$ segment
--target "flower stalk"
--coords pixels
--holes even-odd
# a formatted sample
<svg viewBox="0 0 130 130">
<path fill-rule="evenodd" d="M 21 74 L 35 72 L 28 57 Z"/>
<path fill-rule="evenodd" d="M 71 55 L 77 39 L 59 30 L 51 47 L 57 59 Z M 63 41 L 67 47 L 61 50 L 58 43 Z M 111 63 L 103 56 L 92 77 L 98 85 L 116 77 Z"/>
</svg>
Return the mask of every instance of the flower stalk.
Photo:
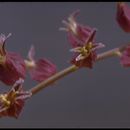
<svg viewBox="0 0 130 130">
<path fill-rule="evenodd" d="M 42 89 L 47 87 L 48 86 L 52 84 L 56 81 L 71 73 L 79 69 L 80 68 L 74 65 L 71 66 L 55 74 L 44 81 L 40 83 L 34 87 L 30 90 L 32 94 L 33 95 L 37 93 L 42 90 Z"/>
<path fill-rule="evenodd" d="M 69 67 L 68 67 L 65 69 L 59 72 L 58 72 L 44 81 L 35 86 L 31 89 L 30 90 L 32 94 L 33 95 L 34 95 L 39 92 L 43 89 L 52 84 L 58 80 L 64 77 L 73 72 L 77 71 L 77 70 L 81 68 L 76 66 L 77 65 L 73 65 Z M 125 45 L 118 48 L 115 48 L 110 50 L 97 55 L 97 57 L 96 62 L 102 60 L 115 56 L 120 56 L 116 53 L 119 52 L 120 52 L 124 51 L 127 46 L 130 45 L 130 43 L 126 44 Z"/>
<path fill-rule="evenodd" d="M 118 48 L 115 48 L 110 50 L 97 55 L 97 57 L 96 61 L 98 61 L 111 57 L 115 56 L 119 56 L 118 53 L 119 55 L 119 51 L 120 53 L 124 51 L 129 44 L 130 46 L 130 43 L 126 43 L 128 44 L 125 44 L 122 46 Z"/>
</svg>

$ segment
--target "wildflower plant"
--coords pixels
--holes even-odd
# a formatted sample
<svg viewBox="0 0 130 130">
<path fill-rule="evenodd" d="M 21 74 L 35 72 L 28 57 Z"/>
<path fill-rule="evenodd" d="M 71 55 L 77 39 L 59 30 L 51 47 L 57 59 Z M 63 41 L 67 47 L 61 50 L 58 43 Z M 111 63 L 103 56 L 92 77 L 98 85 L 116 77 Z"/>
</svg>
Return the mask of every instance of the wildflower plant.
<svg viewBox="0 0 130 130">
<path fill-rule="evenodd" d="M 6 49 L 6 44 L 7 40 L 11 35 L 11 33 L 6 36 L 3 34 L 0 35 L 0 81 L 9 86 L 8 92 L 0 93 L 0 117 L 9 117 L 18 118 L 21 113 L 27 99 L 31 100 L 31 97 L 50 85 L 55 83 L 58 80 L 69 74 L 78 70 L 83 67 L 87 68 L 92 69 L 97 62 L 110 57 L 117 56 L 120 60 L 120 64 L 124 67 L 130 67 L 130 44 L 123 44 L 122 46 L 106 51 L 102 53 L 97 53 L 97 50 L 105 46 L 105 44 L 100 42 L 96 40 L 96 34 L 98 33 L 97 28 L 87 25 L 83 25 L 76 19 L 79 14 L 79 9 L 70 14 L 67 19 L 61 22 L 66 26 L 59 28 L 67 33 L 68 42 L 71 46 L 70 50 L 67 51 L 73 54 L 72 58 L 70 58 L 70 62 L 71 66 L 60 71 L 57 71 L 57 66 L 49 60 L 44 57 L 38 59 L 35 56 L 35 47 L 32 45 L 29 50 L 26 58 L 23 58 L 21 55 L 14 52 L 11 52 Z M 115 15 L 115 18 L 120 28 L 126 33 L 130 33 L 130 7 L 126 3 L 122 2 L 117 2 L 117 11 Z M 27 71 L 32 79 L 38 82 L 38 84 L 30 89 L 31 90 L 26 90 L 26 86 L 24 86 L 24 82 L 26 82 L 26 77 Z"/>
</svg>

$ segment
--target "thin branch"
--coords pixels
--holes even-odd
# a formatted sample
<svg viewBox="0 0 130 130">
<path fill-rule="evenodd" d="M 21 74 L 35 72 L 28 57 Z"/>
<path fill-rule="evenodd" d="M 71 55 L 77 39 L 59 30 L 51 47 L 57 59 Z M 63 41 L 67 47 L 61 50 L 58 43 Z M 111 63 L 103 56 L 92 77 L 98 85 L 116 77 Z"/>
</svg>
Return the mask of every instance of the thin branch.
<svg viewBox="0 0 130 130">
<path fill-rule="evenodd" d="M 46 80 L 40 83 L 34 87 L 30 90 L 34 96 L 34 94 L 35 94 L 44 88 L 50 85 L 51 84 L 52 84 L 59 79 L 62 78 L 67 75 L 77 70 L 79 70 L 77 69 L 79 68 L 74 65 L 71 66 L 57 73 L 50 77 Z"/>
<path fill-rule="evenodd" d="M 115 53 L 119 51 L 120 52 L 124 51 L 127 46 L 130 45 L 130 43 L 129 43 L 127 44 L 126 44 L 118 48 L 115 48 L 111 50 L 104 52 L 100 54 L 98 54 L 97 59 L 97 61 L 103 60 L 110 57 L 117 56 L 117 53 Z"/>
<path fill-rule="evenodd" d="M 29 90 L 33 93 L 31 94 L 33 95 L 37 93 L 48 86 L 52 84 L 56 81 L 73 72 L 74 72 L 80 68 L 74 65 L 71 66 L 57 73 L 50 77 L 46 80 L 40 83 L 31 89 Z M 130 45 L 130 43 L 125 45 L 118 48 L 114 48 L 114 49 L 107 51 L 97 55 L 97 60 L 95 61 L 98 61 L 108 58 L 115 56 L 117 56 L 117 53 L 115 52 L 121 52 L 129 45 Z"/>
</svg>

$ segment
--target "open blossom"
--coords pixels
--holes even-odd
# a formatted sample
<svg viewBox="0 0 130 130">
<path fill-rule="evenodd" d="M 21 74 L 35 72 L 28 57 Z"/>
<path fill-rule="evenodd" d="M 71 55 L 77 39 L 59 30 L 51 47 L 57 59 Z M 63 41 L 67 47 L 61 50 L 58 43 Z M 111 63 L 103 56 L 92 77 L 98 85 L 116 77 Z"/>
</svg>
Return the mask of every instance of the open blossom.
<svg viewBox="0 0 130 130">
<path fill-rule="evenodd" d="M 0 37 L 0 81 L 1 81 L 7 85 L 13 85 L 16 81 L 17 80 L 20 78 L 25 78 L 25 72 L 26 74 L 25 67 L 26 69 L 24 61 L 20 55 L 16 53 L 12 52 L 9 52 L 5 50 L 5 42 L 7 39 L 11 34 L 10 33 L 7 37 L 3 34 L 1 34 Z"/>
<path fill-rule="evenodd" d="M 120 63 L 121 61 L 122 66 L 126 67 L 130 67 L 130 46 L 128 46 L 123 52 L 120 58 Z"/>
<path fill-rule="evenodd" d="M 23 87 L 22 85 L 24 80 L 22 79 L 18 79 L 20 80 L 17 80 L 15 84 L 13 86 L 10 91 L 2 94 L 0 94 L 0 117 L 8 117 L 6 116 L 11 117 L 18 118 L 18 117 L 20 114 L 24 106 L 25 102 L 25 100 L 32 96 L 31 92 L 25 91 L 23 91 Z"/>
<path fill-rule="evenodd" d="M 34 46 L 31 46 L 31 47 L 28 54 L 28 60 L 25 60 L 26 65 L 29 71 L 29 73 L 32 79 L 37 81 L 39 82 L 43 81 L 56 73 L 56 66 L 48 60 L 44 58 L 40 58 L 39 60 L 35 60 L 34 58 L 35 52 L 34 48 L 35 50 Z"/>
<path fill-rule="evenodd" d="M 130 7 L 128 7 L 128 5 L 123 2 L 118 2 L 117 5 L 117 14 L 116 18 L 118 23 L 120 26 L 124 31 L 129 33 L 130 31 Z"/>
<path fill-rule="evenodd" d="M 105 46 L 101 43 L 95 43 L 94 38 L 95 38 L 96 30 L 95 28 L 91 28 L 88 26 L 84 26 L 76 22 L 75 18 L 79 12 L 80 11 L 77 11 L 70 15 L 70 17 L 68 19 L 68 23 L 67 21 L 63 21 L 67 28 L 61 28 L 68 32 L 68 38 L 72 46 L 72 47 L 71 51 L 74 52 L 74 56 L 71 61 L 72 64 L 74 64 L 79 67 L 85 67 L 92 68 L 95 61 L 97 57 L 96 50 Z"/>
</svg>

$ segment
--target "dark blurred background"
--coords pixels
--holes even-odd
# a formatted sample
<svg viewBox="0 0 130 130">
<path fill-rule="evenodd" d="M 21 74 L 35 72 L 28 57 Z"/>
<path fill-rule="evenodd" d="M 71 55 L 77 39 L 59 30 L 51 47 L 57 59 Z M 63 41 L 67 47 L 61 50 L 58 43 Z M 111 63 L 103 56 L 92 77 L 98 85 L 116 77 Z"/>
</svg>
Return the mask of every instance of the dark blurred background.
<svg viewBox="0 0 130 130">
<path fill-rule="evenodd" d="M 6 118 L 0 118 L 0 128 L 60 128 L 58 127 L 66 128 L 71 127 L 69 128 L 108 127 L 106 128 L 117 127 L 125 128 L 130 127 L 130 68 L 123 68 L 120 64 L 118 58 L 114 57 L 102 61 L 95 64 L 94 68 L 90 70 L 86 68 L 77 71 L 60 80 L 54 85 L 50 86 L 28 100 L 19 118 L 20 119 Z M 19 52 L 25 59 L 31 44 L 35 45 L 36 51 L 36 58 L 45 57 L 57 65 L 59 71 L 69 66 L 69 61 L 73 55 L 68 51 L 71 47 L 66 36 L 66 32 L 59 31 L 59 28 L 64 26 L 61 22 L 62 20 L 67 18 L 72 12 L 79 9 L 81 14 L 77 17 L 77 21 L 85 25 L 89 25 L 91 27 L 96 27 L 98 30 L 96 37 L 97 41 L 103 43 L 107 46 L 99 51 L 100 52 L 114 48 L 130 41 L 130 34 L 124 33 L 118 25 L 115 18 L 116 14 L 116 3 L 114 2 L 65 2 L 16 2 L 0 2 L 0 33 L 4 33 L 6 35 L 11 32 L 12 36 L 8 40 L 6 46 L 7 50 Z M 28 77 L 27 77 L 24 84 L 26 90 L 31 88 L 38 83 L 33 81 Z M 7 91 L 9 87 L 0 82 L 0 92 Z"/>
</svg>

